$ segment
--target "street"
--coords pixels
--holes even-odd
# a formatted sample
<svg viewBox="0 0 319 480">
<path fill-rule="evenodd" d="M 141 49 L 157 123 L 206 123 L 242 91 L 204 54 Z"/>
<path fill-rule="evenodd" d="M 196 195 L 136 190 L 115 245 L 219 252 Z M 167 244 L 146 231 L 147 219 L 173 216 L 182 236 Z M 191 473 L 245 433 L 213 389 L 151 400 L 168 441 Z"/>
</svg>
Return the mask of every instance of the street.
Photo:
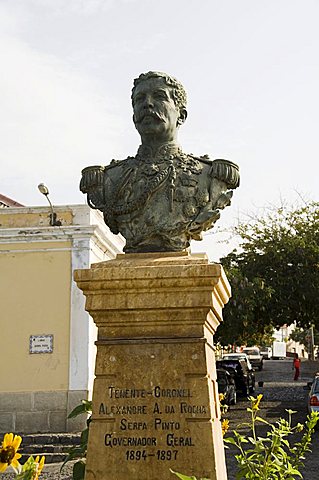
<svg viewBox="0 0 319 480">
<path fill-rule="evenodd" d="M 293 381 L 292 359 L 287 359 L 283 360 L 268 360 L 264 361 L 264 369 L 260 372 L 256 371 L 256 391 L 254 395 L 263 394 L 263 398 L 260 407 L 260 416 L 271 423 L 275 423 L 280 417 L 287 418 L 286 408 L 298 412 L 293 415 L 293 425 L 299 422 L 304 424 L 307 414 L 306 409 L 308 392 L 303 387 L 313 378 L 313 374 L 319 370 L 319 362 L 311 362 L 305 361 L 301 363 L 301 378 L 296 382 Z M 318 478 L 319 464 L 319 432 L 315 432 L 313 439 L 312 452 L 307 455 L 305 463 L 305 467 L 302 471 L 305 480 L 313 480 Z M 230 419 L 230 430 L 227 436 L 231 435 L 231 431 L 237 429 L 237 425 L 250 420 L 250 415 L 246 409 L 250 404 L 245 398 L 239 397 L 237 405 L 231 407 L 225 416 Z M 234 455 L 239 452 L 232 447 L 226 450 L 226 458 L 228 474 L 228 480 L 234 480 L 237 469 L 237 463 Z M 259 428 L 259 434 L 263 437 L 268 429 L 262 425 Z M 258 381 L 264 381 L 263 387 L 258 387 Z M 249 431 L 242 428 L 240 431 L 247 433 Z"/>
</svg>

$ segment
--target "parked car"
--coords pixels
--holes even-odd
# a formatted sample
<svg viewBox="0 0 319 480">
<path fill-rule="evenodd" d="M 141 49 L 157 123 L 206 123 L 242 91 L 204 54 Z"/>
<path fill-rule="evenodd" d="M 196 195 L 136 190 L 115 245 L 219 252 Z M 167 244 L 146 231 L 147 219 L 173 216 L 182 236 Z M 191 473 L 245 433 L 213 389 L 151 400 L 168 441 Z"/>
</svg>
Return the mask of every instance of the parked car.
<svg viewBox="0 0 319 480">
<path fill-rule="evenodd" d="M 272 348 L 270 347 L 260 347 L 260 352 L 263 357 L 263 359 L 271 359 L 272 357 Z"/>
<path fill-rule="evenodd" d="M 223 403 L 227 405 L 235 405 L 237 400 L 237 396 L 234 375 L 231 375 L 228 370 L 222 369 L 217 369 L 217 375 L 218 391 L 224 395 Z"/>
<path fill-rule="evenodd" d="M 308 398 L 307 403 L 308 412 L 311 413 L 311 411 L 318 411 L 319 413 L 319 373 L 317 373 L 314 378 L 313 381 L 308 383 L 308 387 L 305 387 L 310 389 Z"/>
<path fill-rule="evenodd" d="M 246 353 L 254 369 L 258 369 L 260 372 L 263 368 L 263 358 L 258 347 L 247 347 L 243 349 L 243 353 Z"/>
<path fill-rule="evenodd" d="M 233 376 L 235 383 L 237 392 L 241 391 L 246 396 L 250 394 L 254 393 L 255 387 L 255 376 L 253 370 L 248 368 L 246 360 L 240 359 L 227 359 L 223 358 L 222 360 L 216 360 L 216 369 L 222 369 L 226 370 Z"/>
<path fill-rule="evenodd" d="M 253 367 L 251 363 L 247 354 L 245 353 L 239 352 L 237 353 L 232 353 L 223 355 L 222 359 L 229 360 L 234 359 L 239 360 L 237 359 L 245 360 L 249 369 L 253 371 Z"/>
</svg>

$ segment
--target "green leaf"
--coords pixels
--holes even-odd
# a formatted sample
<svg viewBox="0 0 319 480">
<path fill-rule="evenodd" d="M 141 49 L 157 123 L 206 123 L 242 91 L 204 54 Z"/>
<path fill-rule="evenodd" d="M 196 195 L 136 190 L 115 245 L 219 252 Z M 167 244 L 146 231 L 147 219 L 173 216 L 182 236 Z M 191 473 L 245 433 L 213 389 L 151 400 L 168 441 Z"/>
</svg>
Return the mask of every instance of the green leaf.
<svg viewBox="0 0 319 480">
<path fill-rule="evenodd" d="M 233 437 L 226 437 L 228 438 L 224 438 L 224 443 L 227 443 L 232 444 L 237 446 L 237 444 Z"/>
<path fill-rule="evenodd" d="M 22 473 L 18 474 L 14 477 L 15 479 L 16 480 L 32 480 L 33 476 L 34 476 L 32 470 L 27 470 L 29 471 L 20 472 Z"/>
<path fill-rule="evenodd" d="M 73 480 L 84 480 L 85 474 L 85 470 L 86 466 L 85 461 L 81 460 L 81 461 L 76 462 L 73 467 Z"/>
<path fill-rule="evenodd" d="M 296 413 L 298 412 L 290 409 L 285 409 L 287 413 L 291 415 Z"/>
<path fill-rule="evenodd" d="M 86 449 L 87 451 L 86 445 L 79 445 L 81 446 L 76 446 L 70 449 L 70 450 L 60 469 L 60 473 L 66 464 L 67 463 L 75 459 L 79 458 L 83 459 L 86 455 Z"/>
<path fill-rule="evenodd" d="M 257 416 L 256 416 L 255 420 L 259 420 L 258 421 L 263 423 L 267 425 L 270 425 L 270 423 L 261 417 Z"/>
<path fill-rule="evenodd" d="M 81 444 L 86 445 L 87 445 L 88 439 L 89 430 L 87 427 L 86 429 L 82 431 L 81 436 Z"/>
<path fill-rule="evenodd" d="M 192 477 L 187 476 L 174 471 L 171 469 L 170 468 L 171 473 L 175 474 L 176 476 L 182 480 L 197 480 L 196 477 L 192 476 Z"/>
<path fill-rule="evenodd" d="M 256 444 L 256 440 L 252 437 L 247 437 L 249 442 L 254 445 Z"/>
<path fill-rule="evenodd" d="M 69 419 L 76 417 L 84 413 L 88 413 L 92 412 L 92 402 L 87 400 L 82 400 L 81 404 L 75 407 L 68 416 Z"/>
</svg>

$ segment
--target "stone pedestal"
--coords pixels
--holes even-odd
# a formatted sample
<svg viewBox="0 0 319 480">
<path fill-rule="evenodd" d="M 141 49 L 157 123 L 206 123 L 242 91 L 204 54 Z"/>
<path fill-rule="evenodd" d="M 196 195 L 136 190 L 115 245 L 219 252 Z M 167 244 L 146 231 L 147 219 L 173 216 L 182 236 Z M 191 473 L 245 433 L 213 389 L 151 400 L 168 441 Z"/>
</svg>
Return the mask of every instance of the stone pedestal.
<svg viewBox="0 0 319 480">
<path fill-rule="evenodd" d="M 86 480 L 172 480 L 176 478 L 169 469 L 203 478 L 223 480 L 227 478 L 220 420 L 213 341 L 213 335 L 222 318 L 222 309 L 230 295 L 230 287 L 220 264 L 209 264 L 205 255 L 172 254 L 140 254 L 120 255 L 114 260 L 95 265 L 89 270 L 77 270 L 75 280 L 86 296 L 86 308 L 98 326 L 96 373 L 93 396 L 93 419 L 90 426 Z"/>
</svg>

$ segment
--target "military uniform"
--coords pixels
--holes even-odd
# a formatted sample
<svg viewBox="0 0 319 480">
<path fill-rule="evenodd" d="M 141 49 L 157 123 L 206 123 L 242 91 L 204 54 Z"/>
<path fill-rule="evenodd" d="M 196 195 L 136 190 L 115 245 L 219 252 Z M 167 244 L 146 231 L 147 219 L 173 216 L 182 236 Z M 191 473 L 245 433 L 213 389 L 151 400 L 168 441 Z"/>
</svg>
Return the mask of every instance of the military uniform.
<svg viewBox="0 0 319 480">
<path fill-rule="evenodd" d="M 220 215 L 219 210 L 230 204 L 232 193 L 229 189 L 235 189 L 239 184 L 239 174 L 237 164 L 224 160 L 210 161 L 207 156 L 199 157 L 183 153 L 179 145 L 172 142 L 161 146 L 158 150 L 154 151 L 148 146 L 141 145 L 136 156 L 119 161 L 113 160 L 108 167 L 89 167 L 83 170 L 80 188 L 83 193 L 87 193 L 90 206 L 103 211 L 105 222 L 114 234 L 121 233 L 126 240 L 125 252 L 181 251 L 189 247 L 191 239 L 201 239 L 201 231 L 211 228 Z"/>
</svg>

